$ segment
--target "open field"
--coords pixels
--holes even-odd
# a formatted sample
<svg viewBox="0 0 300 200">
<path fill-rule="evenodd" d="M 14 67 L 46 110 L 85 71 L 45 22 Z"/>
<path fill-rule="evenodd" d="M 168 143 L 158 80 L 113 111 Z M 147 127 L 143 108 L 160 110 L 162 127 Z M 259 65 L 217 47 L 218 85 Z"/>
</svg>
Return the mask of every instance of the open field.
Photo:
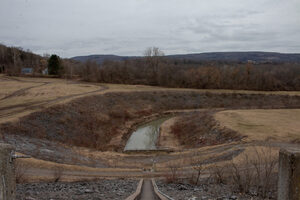
<svg viewBox="0 0 300 200">
<path fill-rule="evenodd" d="M 115 92 L 160 91 L 191 91 L 203 93 L 214 93 L 221 94 L 225 93 L 234 94 L 268 94 L 300 96 L 300 91 L 289 91 L 267 92 L 255 91 L 233 90 L 207 90 L 166 88 L 149 86 L 139 85 L 104 84 L 99 84 L 52 78 L 40 78 L 18 77 L 13 77 L 0 75 L 0 123 L 15 120 L 23 116 L 25 116 L 31 113 L 57 104 L 66 103 L 77 98 L 84 97 L 84 96 L 102 94 L 108 92 Z"/>
<path fill-rule="evenodd" d="M 106 87 L 95 85 L 89 84 L 81 82 L 73 81 L 69 81 L 61 79 L 39 78 L 11 77 L 7 77 L 0 74 L 0 123 L 11 121 L 15 120 L 23 116 L 27 115 L 31 113 L 59 103 L 65 103 L 73 99 L 96 93 L 101 93 Z"/>
<path fill-rule="evenodd" d="M 218 112 L 214 117 L 220 122 L 222 126 L 229 128 L 236 131 L 245 136 L 247 136 L 244 140 L 251 141 L 268 141 L 295 142 L 300 142 L 300 109 L 278 109 L 272 110 L 256 109 L 251 110 L 229 110 Z"/>
</svg>

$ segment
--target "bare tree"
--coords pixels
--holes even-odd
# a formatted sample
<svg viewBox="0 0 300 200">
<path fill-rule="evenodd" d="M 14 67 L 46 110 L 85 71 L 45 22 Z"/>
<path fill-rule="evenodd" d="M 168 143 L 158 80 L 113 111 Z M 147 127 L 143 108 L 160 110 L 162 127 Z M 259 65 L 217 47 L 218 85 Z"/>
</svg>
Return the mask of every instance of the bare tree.
<svg viewBox="0 0 300 200">
<path fill-rule="evenodd" d="M 145 50 L 144 55 L 146 58 L 146 63 L 149 70 L 149 74 L 148 78 L 151 85 L 157 85 L 158 83 L 158 76 L 159 64 L 161 61 L 161 57 L 164 56 L 163 50 L 162 52 L 158 47 L 150 47 Z"/>
<path fill-rule="evenodd" d="M 150 47 L 146 49 L 144 53 L 144 56 L 147 57 L 153 57 L 164 56 L 164 52 L 157 47 Z"/>
<path fill-rule="evenodd" d="M 197 174 L 196 177 L 196 182 L 195 184 L 197 185 L 202 172 L 204 170 L 204 166 L 202 160 L 198 158 L 194 158 L 193 161 L 193 170 L 195 170 Z"/>
<path fill-rule="evenodd" d="M 173 182 L 173 183 L 177 181 L 179 174 L 178 172 L 179 168 L 177 164 L 175 163 L 171 163 L 168 165 L 169 171 L 170 169 L 170 173 L 169 175 L 171 176 L 168 176 L 168 180 L 169 178 L 168 182 Z"/>
</svg>

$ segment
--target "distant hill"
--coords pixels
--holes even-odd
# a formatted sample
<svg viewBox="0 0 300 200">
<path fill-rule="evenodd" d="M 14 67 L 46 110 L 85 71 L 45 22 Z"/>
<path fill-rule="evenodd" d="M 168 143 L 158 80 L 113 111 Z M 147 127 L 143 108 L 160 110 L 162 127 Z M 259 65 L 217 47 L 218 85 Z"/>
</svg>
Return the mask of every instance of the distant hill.
<svg viewBox="0 0 300 200">
<path fill-rule="evenodd" d="M 175 55 L 170 55 L 167 57 L 177 59 L 182 59 L 194 61 L 227 61 L 242 62 L 246 62 L 250 60 L 256 62 L 295 62 L 300 63 L 300 54 L 286 54 L 282 53 L 266 52 L 214 52 L 210 53 L 189 54 Z"/>
<path fill-rule="evenodd" d="M 80 56 L 72 57 L 71 59 L 82 62 L 84 62 L 89 61 L 87 60 L 98 62 L 96 63 L 100 64 L 107 60 L 112 61 L 124 61 L 124 60 L 136 58 L 136 57 L 123 56 L 111 55 L 89 55 L 87 56 Z"/>
<path fill-rule="evenodd" d="M 205 53 L 187 54 L 169 55 L 165 56 L 168 58 L 182 60 L 187 60 L 196 62 L 205 61 L 225 61 L 242 62 L 246 62 L 250 60 L 254 62 L 260 62 L 258 63 L 267 62 L 285 62 L 300 63 L 300 54 L 279 53 L 269 52 L 212 52 L 210 53 Z M 87 60 L 95 61 L 100 64 L 105 60 L 116 61 L 121 61 L 130 59 L 139 58 L 135 56 L 128 56 L 106 55 L 90 55 L 86 56 L 78 56 L 71 58 L 71 59 L 83 62 L 89 61 Z"/>
</svg>

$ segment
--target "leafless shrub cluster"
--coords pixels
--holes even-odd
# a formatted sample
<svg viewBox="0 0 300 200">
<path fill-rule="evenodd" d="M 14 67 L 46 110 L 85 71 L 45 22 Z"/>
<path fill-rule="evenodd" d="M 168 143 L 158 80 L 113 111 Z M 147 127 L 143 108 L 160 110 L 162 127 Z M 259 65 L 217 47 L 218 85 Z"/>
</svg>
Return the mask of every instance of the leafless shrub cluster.
<svg viewBox="0 0 300 200">
<path fill-rule="evenodd" d="M 184 114 L 180 116 L 179 120 L 178 120 L 171 126 L 172 133 L 180 142 L 180 144 L 189 147 L 195 147 L 212 145 L 221 144 L 230 141 L 239 141 L 242 137 L 238 133 L 234 131 L 229 129 L 223 128 L 222 129 L 218 127 L 218 122 L 214 118 L 214 111 L 204 111 L 200 112 L 197 112 Z"/>
<path fill-rule="evenodd" d="M 194 157 L 191 162 L 193 170 L 196 172 L 195 181 L 194 180 L 194 173 L 192 174 L 191 181 L 193 183 L 196 185 L 198 184 L 200 177 L 202 173 L 205 169 L 205 167 L 202 161 L 199 157 Z"/>
<path fill-rule="evenodd" d="M 255 170 L 255 177 L 254 182 L 257 190 L 259 194 L 263 197 L 267 196 L 267 192 L 275 186 L 276 188 L 276 183 L 278 182 L 273 180 L 277 178 L 277 176 L 274 176 L 278 163 L 278 155 L 273 152 L 272 151 L 271 147 L 270 147 L 266 149 L 255 149 L 256 157 L 256 158 L 252 160 L 251 164 Z"/>
<path fill-rule="evenodd" d="M 226 171 L 227 167 L 227 166 L 226 166 L 217 165 L 213 166 L 209 169 L 211 177 L 215 182 L 219 184 L 223 184 L 226 183 L 227 177 Z"/>
<path fill-rule="evenodd" d="M 230 172 L 232 180 L 236 188 L 237 187 L 240 193 L 241 191 L 242 193 L 247 192 L 249 191 L 251 186 L 252 186 L 254 179 L 254 172 L 252 168 L 252 162 L 247 154 L 245 154 L 242 159 L 242 166 L 239 166 L 237 163 L 233 162 L 229 165 L 230 169 Z"/>
<path fill-rule="evenodd" d="M 27 172 L 29 168 L 28 165 L 21 160 L 19 159 L 18 158 L 15 162 L 15 173 L 16 183 L 23 183 L 27 181 L 26 175 L 26 171 Z"/>
<path fill-rule="evenodd" d="M 175 162 L 173 163 L 169 163 L 167 167 L 168 171 L 164 174 L 165 180 L 168 183 L 175 183 L 179 181 L 179 177 L 181 176 L 181 172 L 179 170 L 180 166 L 181 165 Z"/>
<path fill-rule="evenodd" d="M 272 151 L 271 147 L 264 147 L 260 148 L 253 148 L 252 154 L 244 154 L 239 160 L 233 161 L 229 164 L 224 166 L 216 166 L 211 168 L 210 172 L 212 176 L 216 183 L 224 183 L 231 184 L 233 192 L 246 193 L 250 193 L 255 194 L 263 198 L 267 197 L 269 192 L 275 190 L 277 182 L 276 167 L 278 162 L 278 158 L 276 154 Z"/>
</svg>

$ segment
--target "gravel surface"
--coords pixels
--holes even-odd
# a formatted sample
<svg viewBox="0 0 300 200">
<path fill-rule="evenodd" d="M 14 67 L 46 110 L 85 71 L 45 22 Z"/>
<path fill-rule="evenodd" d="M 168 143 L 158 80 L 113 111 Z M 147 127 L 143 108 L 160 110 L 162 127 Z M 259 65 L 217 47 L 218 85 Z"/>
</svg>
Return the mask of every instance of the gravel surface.
<svg viewBox="0 0 300 200">
<path fill-rule="evenodd" d="M 61 182 L 53 183 L 35 183 L 17 184 L 17 200 L 101 200 L 114 199 L 116 200 L 125 199 L 133 193 L 136 189 L 139 180 L 119 180 L 102 180 L 90 182 L 81 182 L 65 183 Z"/>
<path fill-rule="evenodd" d="M 251 194 L 241 194 L 230 192 L 232 191 L 229 185 L 219 184 L 201 184 L 196 186 L 196 185 L 177 183 L 172 183 L 168 184 L 163 181 L 159 180 L 156 181 L 156 182 L 159 189 L 165 194 L 166 194 L 172 198 L 178 200 L 251 200 L 260 200 L 264 199 L 262 198 L 257 197 L 255 193 Z M 275 193 L 271 194 L 271 198 L 269 199 L 276 199 Z"/>
</svg>

